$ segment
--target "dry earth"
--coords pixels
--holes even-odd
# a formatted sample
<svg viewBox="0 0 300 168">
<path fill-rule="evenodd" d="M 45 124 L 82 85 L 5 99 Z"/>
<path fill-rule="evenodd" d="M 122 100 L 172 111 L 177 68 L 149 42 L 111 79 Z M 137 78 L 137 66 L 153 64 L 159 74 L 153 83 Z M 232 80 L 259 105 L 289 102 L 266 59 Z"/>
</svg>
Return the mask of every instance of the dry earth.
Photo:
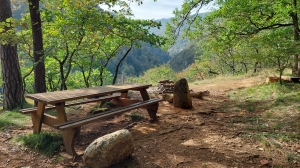
<svg viewBox="0 0 300 168">
<path fill-rule="evenodd" d="M 242 137 L 243 131 L 240 125 L 232 123 L 232 119 L 245 115 L 238 112 L 223 112 L 222 107 L 226 104 L 234 104 L 234 102 L 228 99 L 226 95 L 227 90 L 241 88 L 259 84 L 264 81 L 254 78 L 246 78 L 241 80 L 234 80 L 226 84 L 221 81 L 217 81 L 212 84 L 191 84 L 189 88 L 198 91 L 209 90 L 211 94 L 203 99 L 193 99 L 193 109 L 187 110 L 174 108 L 171 104 L 165 101 L 161 102 L 159 107 L 158 114 L 159 119 L 156 123 L 151 123 L 147 120 L 148 116 L 146 111 L 139 109 L 128 112 L 144 115 L 146 120 L 135 123 L 131 122 L 129 118 L 124 115 L 114 117 L 110 119 L 82 127 L 82 131 L 80 137 L 76 139 L 75 146 L 77 153 L 82 154 L 85 148 L 96 138 L 120 129 L 125 128 L 129 129 L 133 135 L 135 150 L 131 158 L 120 164 L 113 166 L 115 168 L 122 168 L 126 167 L 135 168 L 171 168 L 176 167 L 205 168 L 210 167 L 214 168 L 223 167 L 253 168 L 260 167 L 272 167 L 275 161 L 282 159 L 265 151 L 264 147 L 259 143 Z M 80 156 L 72 158 L 63 157 L 58 154 L 48 158 L 28 149 L 22 148 L 11 141 L 12 138 L 21 134 L 28 134 L 32 132 L 30 119 L 27 125 L 23 129 L 13 127 L 4 132 L 0 132 L 0 167 L 81 167 L 85 167 Z M 71 117 L 86 115 L 91 105 L 83 105 L 80 110 L 70 109 L 69 112 Z M 49 131 L 56 131 L 44 125 L 43 129 Z M 260 115 L 260 112 L 246 114 L 249 115 Z M 296 162 L 294 167 L 300 166 Z M 281 167 L 288 167 L 286 164 Z"/>
</svg>

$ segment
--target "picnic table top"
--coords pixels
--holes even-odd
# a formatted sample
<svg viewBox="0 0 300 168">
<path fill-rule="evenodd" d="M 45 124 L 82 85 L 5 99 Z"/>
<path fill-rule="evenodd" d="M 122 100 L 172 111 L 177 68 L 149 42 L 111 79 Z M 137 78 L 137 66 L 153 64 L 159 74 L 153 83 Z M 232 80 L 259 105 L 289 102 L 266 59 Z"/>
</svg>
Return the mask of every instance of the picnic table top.
<svg viewBox="0 0 300 168">
<path fill-rule="evenodd" d="M 32 99 L 36 101 L 40 101 L 48 104 L 52 104 L 57 103 L 84 98 L 90 98 L 120 92 L 125 92 L 129 90 L 135 90 L 146 89 L 153 85 L 145 84 L 121 84 L 119 85 L 110 85 L 94 87 L 86 88 L 71 90 L 67 90 L 51 92 L 40 93 L 30 94 L 24 95 L 28 98 Z"/>
</svg>

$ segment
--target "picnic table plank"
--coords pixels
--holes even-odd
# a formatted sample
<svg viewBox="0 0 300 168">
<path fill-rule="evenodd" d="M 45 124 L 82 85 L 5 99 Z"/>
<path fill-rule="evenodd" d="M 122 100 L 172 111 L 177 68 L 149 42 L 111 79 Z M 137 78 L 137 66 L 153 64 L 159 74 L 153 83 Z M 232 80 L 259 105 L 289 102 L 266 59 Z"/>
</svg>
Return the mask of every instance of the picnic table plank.
<svg viewBox="0 0 300 168">
<path fill-rule="evenodd" d="M 126 96 L 127 91 L 130 90 L 139 90 L 143 88 L 148 88 L 152 85 L 142 84 L 126 84 L 122 85 L 111 85 L 95 87 L 79 89 L 71 90 L 59 91 L 43 93 L 30 94 L 24 95 L 27 97 L 37 101 L 41 101 L 45 103 L 54 105 L 55 103 L 62 102 L 79 99 L 82 98 L 92 98 L 97 96 L 106 95 L 118 92 L 121 92 L 121 97 Z"/>
</svg>

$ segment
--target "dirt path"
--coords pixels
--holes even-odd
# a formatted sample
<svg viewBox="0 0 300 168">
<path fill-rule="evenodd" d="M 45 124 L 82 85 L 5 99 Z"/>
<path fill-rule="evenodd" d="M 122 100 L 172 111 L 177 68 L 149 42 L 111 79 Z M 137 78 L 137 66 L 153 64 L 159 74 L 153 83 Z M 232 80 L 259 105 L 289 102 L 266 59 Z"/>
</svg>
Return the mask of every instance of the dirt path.
<svg viewBox="0 0 300 168">
<path fill-rule="evenodd" d="M 146 120 L 133 124 L 128 118 L 123 115 L 104 121 L 98 123 L 94 123 L 83 127 L 81 135 L 76 141 L 75 146 L 77 152 L 82 153 L 89 143 L 98 137 L 126 127 L 130 130 L 134 138 L 135 151 L 132 157 L 124 162 L 113 167 L 117 168 L 130 167 L 130 168 L 181 167 L 189 167 L 193 168 L 208 167 L 216 168 L 220 167 L 260 167 L 264 165 L 260 162 L 268 161 L 268 165 L 272 165 L 275 157 L 269 155 L 261 145 L 251 141 L 251 139 L 243 138 L 243 131 L 240 126 L 231 121 L 242 116 L 242 114 L 235 112 L 224 112 L 222 108 L 226 105 L 233 103 L 226 97 L 225 92 L 231 89 L 246 87 L 261 83 L 261 81 L 248 78 L 243 80 L 235 81 L 225 84 L 221 81 L 214 84 L 194 84 L 189 87 L 196 91 L 209 90 L 211 94 L 202 100 L 198 99 L 193 99 L 193 109 L 189 110 L 176 109 L 169 103 L 165 101 L 161 102 L 158 113 L 159 121 L 155 123 L 150 123 Z M 0 133 L 0 167 L 83 167 L 83 163 L 80 156 L 72 159 L 63 158 L 58 155 L 48 158 L 27 149 L 22 149 L 9 141 L 11 138 L 20 134 L 27 134 L 31 132 L 30 121 L 25 129 L 13 128 Z M 130 112 L 148 117 L 146 111 L 138 109 Z M 81 111 L 82 115 L 86 115 L 87 107 L 85 105 Z M 260 115 L 254 113 L 253 115 Z"/>
</svg>

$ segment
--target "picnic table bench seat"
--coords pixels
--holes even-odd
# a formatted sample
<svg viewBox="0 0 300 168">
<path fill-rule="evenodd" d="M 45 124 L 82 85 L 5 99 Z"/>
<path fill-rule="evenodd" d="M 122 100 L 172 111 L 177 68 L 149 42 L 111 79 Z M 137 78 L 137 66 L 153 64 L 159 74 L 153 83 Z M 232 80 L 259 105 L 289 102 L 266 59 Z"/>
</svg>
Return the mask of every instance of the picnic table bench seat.
<svg viewBox="0 0 300 168">
<path fill-rule="evenodd" d="M 126 106 L 113 109 L 89 116 L 82 118 L 80 118 L 62 123 L 60 124 L 54 125 L 54 128 L 62 130 L 62 134 L 65 146 L 67 153 L 74 155 L 76 155 L 76 153 L 74 147 L 74 140 L 76 136 L 76 135 L 80 135 L 78 133 L 80 127 L 87 124 L 98 121 L 101 119 L 116 115 L 117 114 L 121 114 L 128 111 L 139 108 L 146 108 L 151 119 L 152 120 L 156 120 L 156 114 L 158 107 L 158 103 L 164 99 L 155 98 L 144 101 L 139 102 Z"/>
<path fill-rule="evenodd" d="M 81 104 L 96 102 L 105 100 L 109 100 L 111 99 L 120 97 L 120 95 L 114 94 L 112 95 L 111 95 L 95 98 L 85 99 L 85 100 L 69 102 L 64 105 L 65 107 L 78 105 Z M 35 113 L 37 111 L 37 107 L 33 107 L 31 108 L 27 108 L 19 110 L 19 112 L 23 113 L 24 114 Z M 46 107 L 45 105 L 45 110 L 50 110 L 55 109 L 55 106 L 51 105 L 47 105 Z"/>
<path fill-rule="evenodd" d="M 139 102 L 126 106 L 113 109 L 96 114 L 82 118 L 65 122 L 61 124 L 54 125 L 54 128 L 60 129 L 62 130 L 74 128 L 93 122 L 97 121 L 100 119 L 106 118 L 112 116 L 116 114 L 120 114 L 131 110 L 144 107 L 145 108 L 150 109 L 145 106 L 149 106 L 155 104 L 156 104 L 161 101 L 162 101 L 162 99 L 156 98 L 152 99 L 150 99 L 146 101 Z M 156 108 L 158 107 L 153 107 Z"/>
</svg>

